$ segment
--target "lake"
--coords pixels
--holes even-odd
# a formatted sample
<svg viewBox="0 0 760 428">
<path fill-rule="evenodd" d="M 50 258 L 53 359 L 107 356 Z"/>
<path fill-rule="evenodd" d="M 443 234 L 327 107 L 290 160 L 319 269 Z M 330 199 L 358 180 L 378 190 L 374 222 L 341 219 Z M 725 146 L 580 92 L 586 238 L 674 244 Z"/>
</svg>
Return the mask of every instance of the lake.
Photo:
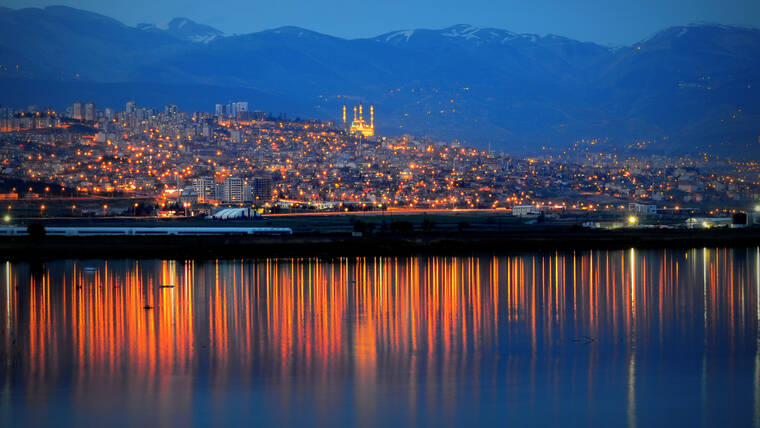
<svg viewBox="0 0 760 428">
<path fill-rule="evenodd" d="M 151 425 L 387 426 L 394 425 L 465 426 L 727 426 L 760 427 L 760 293 L 760 249 L 701 248 L 684 250 L 645 250 L 524 253 L 498 256 L 187 261 L 163 260 L 66 260 L 35 264 L 3 262 L 0 266 L 0 426 L 43 425 Z"/>
</svg>

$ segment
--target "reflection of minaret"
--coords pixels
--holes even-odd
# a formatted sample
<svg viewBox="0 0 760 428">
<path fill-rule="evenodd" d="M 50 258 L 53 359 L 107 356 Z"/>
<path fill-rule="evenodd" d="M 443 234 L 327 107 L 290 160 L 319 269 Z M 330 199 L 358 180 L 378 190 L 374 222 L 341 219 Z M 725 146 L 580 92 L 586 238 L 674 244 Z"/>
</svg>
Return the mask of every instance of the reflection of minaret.
<svg viewBox="0 0 760 428">
<path fill-rule="evenodd" d="M 759 328 L 757 340 L 755 359 L 754 382 L 754 427 L 760 427 L 760 330 Z M 760 325 L 760 249 L 756 249 L 755 261 L 756 277 L 756 312 L 757 324 Z"/>
<path fill-rule="evenodd" d="M 636 419 L 636 388 L 635 390 L 636 382 L 636 351 L 634 347 L 632 350 L 629 350 L 629 355 L 627 379 L 627 385 L 628 389 L 627 394 L 627 410 L 628 428 L 636 428 L 637 424 Z"/>
<path fill-rule="evenodd" d="M 636 344 L 628 343 L 629 348 L 627 382 L 628 391 L 627 392 L 627 408 L 628 428 L 636 428 L 637 424 L 636 419 Z M 636 339 L 636 317 L 637 313 L 636 298 L 636 256 L 634 248 L 630 249 L 630 296 L 631 314 L 632 320 L 629 320 L 630 324 L 630 336 Z"/>
<path fill-rule="evenodd" d="M 708 323 L 707 319 L 708 315 L 707 290 L 707 281 L 708 251 L 706 248 L 702 248 L 703 288 L 703 331 L 704 339 L 702 353 L 701 378 L 701 411 L 702 424 L 706 426 L 707 413 L 706 412 L 708 400 L 707 358 L 708 338 Z"/>
</svg>

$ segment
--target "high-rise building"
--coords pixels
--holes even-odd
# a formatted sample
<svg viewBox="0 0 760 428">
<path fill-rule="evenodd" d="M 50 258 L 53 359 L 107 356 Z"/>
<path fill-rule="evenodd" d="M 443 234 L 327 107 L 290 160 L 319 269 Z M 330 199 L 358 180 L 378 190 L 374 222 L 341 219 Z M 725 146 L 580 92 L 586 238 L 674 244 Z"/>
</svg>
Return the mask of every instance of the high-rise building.
<svg viewBox="0 0 760 428">
<path fill-rule="evenodd" d="M 84 120 L 89 121 L 93 121 L 97 120 L 97 113 L 96 106 L 93 102 L 89 102 L 84 105 Z"/>
<path fill-rule="evenodd" d="M 261 176 L 259 177 L 255 177 L 251 180 L 250 187 L 252 199 L 258 201 L 267 201 L 271 200 L 272 194 L 272 178 L 267 176 Z"/>
<path fill-rule="evenodd" d="M 232 102 L 228 104 L 215 104 L 215 112 L 216 116 L 223 118 L 232 117 L 230 118 L 235 118 L 243 116 L 248 112 L 248 102 L 240 101 L 236 102 Z"/>
<path fill-rule="evenodd" d="M 248 102 L 238 101 L 240 102 L 235 102 L 230 104 L 229 109 L 230 116 L 235 117 L 237 117 L 247 112 L 248 110 Z"/>
<path fill-rule="evenodd" d="M 244 202 L 243 192 L 244 188 L 244 183 L 242 179 L 237 177 L 227 177 L 224 182 L 224 196 L 223 200 L 226 202 Z"/>
<path fill-rule="evenodd" d="M 165 107 L 165 112 L 168 116 L 169 115 L 173 116 L 177 114 L 179 110 L 177 105 L 175 104 L 167 104 Z"/>
<path fill-rule="evenodd" d="M 205 176 L 192 179 L 192 186 L 194 191 L 198 196 L 199 201 L 205 201 L 216 200 L 216 183 L 212 177 Z"/>
<path fill-rule="evenodd" d="M 135 112 L 136 108 L 136 102 L 134 101 L 128 101 L 125 106 L 125 110 L 127 114 L 131 114 Z"/>
<path fill-rule="evenodd" d="M 84 115 L 83 107 L 83 103 L 80 101 L 75 101 L 72 106 L 71 109 L 71 115 L 73 119 L 82 120 Z"/>
<path fill-rule="evenodd" d="M 104 111 L 104 116 L 108 121 L 113 120 L 115 113 L 113 109 L 109 108 L 105 108 Z"/>
</svg>

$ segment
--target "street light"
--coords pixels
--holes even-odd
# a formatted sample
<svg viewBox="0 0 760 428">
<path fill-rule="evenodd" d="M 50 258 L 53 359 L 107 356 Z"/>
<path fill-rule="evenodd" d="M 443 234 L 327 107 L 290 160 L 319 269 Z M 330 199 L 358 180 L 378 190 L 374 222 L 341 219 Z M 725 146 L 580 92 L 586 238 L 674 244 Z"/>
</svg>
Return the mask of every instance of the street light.
<svg viewBox="0 0 760 428">
<path fill-rule="evenodd" d="M 632 226 L 637 224 L 638 222 L 638 218 L 635 216 L 632 216 L 628 217 L 628 223 Z"/>
</svg>

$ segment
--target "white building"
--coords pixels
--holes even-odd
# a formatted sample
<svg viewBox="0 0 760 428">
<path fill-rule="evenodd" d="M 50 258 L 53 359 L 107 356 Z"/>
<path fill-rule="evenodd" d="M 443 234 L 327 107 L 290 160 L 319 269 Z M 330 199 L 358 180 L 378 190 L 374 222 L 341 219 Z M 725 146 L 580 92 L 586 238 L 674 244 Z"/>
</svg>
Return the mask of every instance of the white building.
<svg viewBox="0 0 760 428">
<path fill-rule="evenodd" d="M 83 119 L 87 121 L 93 121 L 97 120 L 97 111 L 96 106 L 93 102 L 89 102 L 84 105 L 84 108 Z"/>
<path fill-rule="evenodd" d="M 656 205 L 652 204 L 629 203 L 628 207 L 628 211 L 631 213 L 646 215 L 647 214 L 655 214 L 657 209 Z"/>
<path fill-rule="evenodd" d="M 539 216 L 540 213 L 535 206 L 531 205 L 520 205 L 512 207 L 512 215 L 519 217 L 530 217 Z"/>
<path fill-rule="evenodd" d="M 224 193 L 223 202 L 244 202 L 244 183 L 242 179 L 237 177 L 227 177 L 224 182 Z"/>
<path fill-rule="evenodd" d="M 252 219 L 256 218 L 261 216 L 257 211 L 250 208 L 225 208 L 218 211 L 211 216 L 206 217 L 210 219 L 221 220 L 229 220 Z"/>
<path fill-rule="evenodd" d="M 235 117 L 236 117 L 242 113 L 247 112 L 248 110 L 248 102 L 239 101 L 230 104 L 229 109 L 230 116 Z"/>
<path fill-rule="evenodd" d="M 192 186 L 194 191 L 198 196 L 198 200 L 204 201 L 215 200 L 216 198 L 215 192 L 216 188 L 216 184 L 213 178 L 205 176 L 207 177 L 200 177 L 192 179 Z"/>
</svg>

